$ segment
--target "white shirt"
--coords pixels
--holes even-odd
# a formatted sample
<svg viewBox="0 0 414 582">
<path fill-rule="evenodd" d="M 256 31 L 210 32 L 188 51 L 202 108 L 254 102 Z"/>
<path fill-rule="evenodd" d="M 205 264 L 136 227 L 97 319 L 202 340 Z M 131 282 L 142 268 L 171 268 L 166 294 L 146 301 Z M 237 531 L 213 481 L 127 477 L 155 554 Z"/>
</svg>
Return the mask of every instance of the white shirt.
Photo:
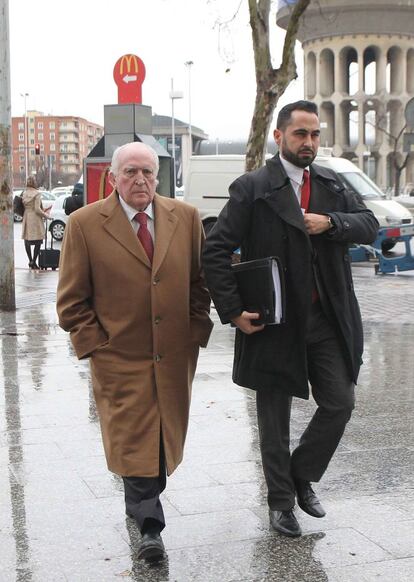
<svg viewBox="0 0 414 582">
<path fill-rule="evenodd" d="M 303 175 L 304 169 L 296 166 L 287 160 L 283 158 L 281 154 L 279 153 L 280 160 L 285 170 L 287 175 L 290 180 L 291 184 L 300 205 L 301 199 L 301 189 L 303 181 Z M 309 169 L 309 167 L 305 169 Z"/>
<path fill-rule="evenodd" d="M 140 227 L 139 223 L 134 219 L 138 211 L 126 203 L 124 199 L 119 195 L 119 200 L 124 211 L 136 235 Z M 147 227 L 152 237 L 153 241 L 155 240 L 154 214 L 153 204 L 152 202 L 144 211 L 148 215 Z"/>
</svg>

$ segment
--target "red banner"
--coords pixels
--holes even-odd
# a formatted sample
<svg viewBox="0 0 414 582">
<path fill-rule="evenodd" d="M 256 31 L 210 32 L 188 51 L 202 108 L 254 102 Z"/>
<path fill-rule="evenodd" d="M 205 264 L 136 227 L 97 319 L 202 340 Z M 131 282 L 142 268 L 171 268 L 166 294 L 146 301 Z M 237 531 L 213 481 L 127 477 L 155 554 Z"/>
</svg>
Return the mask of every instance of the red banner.
<svg viewBox="0 0 414 582">
<path fill-rule="evenodd" d="M 110 161 L 104 162 L 95 162 L 91 159 L 86 161 L 86 176 L 84 176 L 86 183 L 86 195 L 87 197 L 86 204 L 89 204 L 98 200 L 105 198 L 110 195 L 113 189 L 109 181 L 109 170 L 111 163 Z"/>
</svg>

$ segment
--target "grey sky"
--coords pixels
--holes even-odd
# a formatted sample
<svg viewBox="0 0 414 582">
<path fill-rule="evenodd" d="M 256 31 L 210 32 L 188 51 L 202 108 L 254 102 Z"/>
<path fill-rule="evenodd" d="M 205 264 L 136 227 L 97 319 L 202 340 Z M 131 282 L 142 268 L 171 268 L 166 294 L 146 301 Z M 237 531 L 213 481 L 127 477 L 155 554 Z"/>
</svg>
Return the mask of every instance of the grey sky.
<svg viewBox="0 0 414 582">
<path fill-rule="evenodd" d="M 51 0 L 9 0 L 10 22 L 12 115 L 23 115 L 24 101 L 20 93 L 29 93 L 26 107 L 57 115 L 73 114 L 103 124 L 103 105 L 117 103 L 117 87 L 113 79 L 113 68 L 118 58 L 127 53 L 137 54 L 145 63 L 147 74 L 142 88 L 143 104 L 152 106 L 153 113 L 171 115 L 170 84 L 174 77 L 174 89 L 183 91 L 185 98 L 175 101 L 175 116 L 187 122 L 189 109 L 188 91 L 189 87 L 188 70 L 184 63 L 191 60 L 191 122 L 208 133 L 211 139 L 247 138 L 254 104 L 255 92 L 254 70 L 247 0 L 243 0 L 237 17 L 219 33 L 215 21 L 232 18 L 241 0 L 121 0 L 111 3 L 94 0 L 73 0 L 66 2 Z M 298 49 L 299 79 L 292 83 L 279 105 L 303 96 L 302 51 Z M 272 53 L 277 66 L 282 51 L 283 33 L 275 28 Z"/>
</svg>

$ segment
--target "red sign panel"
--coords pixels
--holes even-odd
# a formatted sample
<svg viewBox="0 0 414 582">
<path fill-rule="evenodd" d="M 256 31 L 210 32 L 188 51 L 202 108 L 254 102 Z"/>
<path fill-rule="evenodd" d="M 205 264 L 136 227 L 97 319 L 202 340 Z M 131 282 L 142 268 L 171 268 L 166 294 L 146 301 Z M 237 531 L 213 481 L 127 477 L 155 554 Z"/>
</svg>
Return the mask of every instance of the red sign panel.
<svg viewBox="0 0 414 582">
<path fill-rule="evenodd" d="M 113 188 L 109 181 L 109 169 L 112 161 L 96 161 L 86 158 L 84 162 L 84 177 L 86 196 L 86 204 L 89 204 L 105 198 L 110 195 L 113 190 Z"/>
<path fill-rule="evenodd" d="M 118 104 L 137 103 L 142 104 L 142 84 L 145 78 L 145 67 L 143 62 L 138 56 L 131 54 L 126 54 L 119 58 L 115 65 L 113 72 L 113 76 L 118 88 Z"/>
</svg>

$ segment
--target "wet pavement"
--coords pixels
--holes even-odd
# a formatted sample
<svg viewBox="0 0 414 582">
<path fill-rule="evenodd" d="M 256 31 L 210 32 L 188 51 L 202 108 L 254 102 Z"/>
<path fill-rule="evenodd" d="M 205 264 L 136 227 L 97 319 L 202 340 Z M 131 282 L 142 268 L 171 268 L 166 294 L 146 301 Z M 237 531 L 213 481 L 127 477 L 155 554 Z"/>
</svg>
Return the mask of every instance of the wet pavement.
<svg viewBox="0 0 414 582">
<path fill-rule="evenodd" d="M 258 581 L 297 582 L 371 582 L 375 581 L 412 582 L 414 572 L 414 271 L 399 275 L 375 276 L 373 265 L 354 265 L 355 284 L 365 324 L 366 346 L 355 411 L 335 458 L 317 489 L 328 515 L 319 521 L 295 510 L 305 535 L 295 540 L 282 537 L 269 528 L 266 503 L 266 491 L 261 470 L 253 393 L 231 384 L 233 330 L 222 326 L 213 312 L 216 325 L 208 349 L 202 350 L 194 384 L 190 424 L 184 462 L 168 482 L 163 501 L 168 525 L 162 534 L 169 558 L 161 565 L 149 567 L 135 557 L 140 535 L 132 520 L 125 517 L 121 481 L 106 469 L 87 363 L 77 361 L 67 335 L 58 327 L 54 304 L 57 272 L 30 272 L 21 251 L 22 242 L 16 241 L 16 276 L 18 311 L 0 315 L 0 582 L 114 581 L 118 580 L 151 581 L 254 582 Z M 294 401 L 291 441 L 296 442 L 314 409 L 312 401 Z"/>
</svg>

